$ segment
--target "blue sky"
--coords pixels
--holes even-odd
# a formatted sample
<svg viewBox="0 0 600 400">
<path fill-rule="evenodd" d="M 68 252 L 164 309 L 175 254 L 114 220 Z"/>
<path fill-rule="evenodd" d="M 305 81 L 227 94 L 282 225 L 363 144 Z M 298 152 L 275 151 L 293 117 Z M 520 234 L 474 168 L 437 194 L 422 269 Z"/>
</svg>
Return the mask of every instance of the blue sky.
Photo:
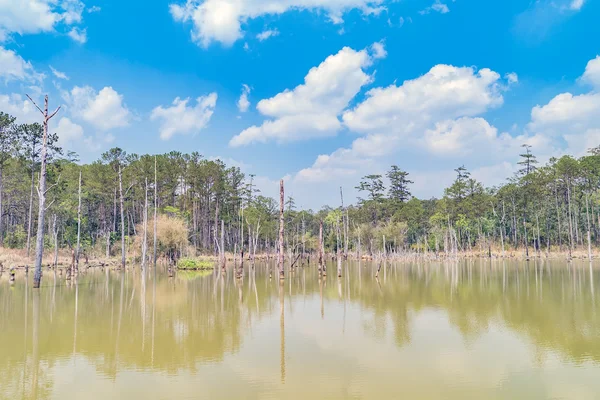
<svg viewBox="0 0 600 400">
<path fill-rule="evenodd" d="M 82 161 L 92 161 L 110 147 L 119 146 L 130 152 L 198 151 L 207 157 L 218 157 L 256 176 L 257 185 L 267 196 L 277 192 L 279 178 L 286 177 L 288 191 L 301 206 L 317 208 L 326 203 L 337 206 L 340 185 L 352 200 L 361 175 L 384 172 L 394 163 L 412 174 L 415 196 L 439 196 L 453 177 L 453 169 L 463 164 L 486 184 L 498 184 L 514 172 L 521 144 L 528 142 L 541 160 L 568 152 L 579 156 L 600 141 L 600 49 L 595 38 L 600 37 L 600 6 L 597 0 L 507 1 L 443 0 L 195 0 L 148 1 L 130 0 L 0 0 L 0 109 L 28 123 L 39 118 L 25 99 L 25 92 L 39 98 L 48 92 L 52 104 L 64 106 L 52 124 L 64 146 L 79 153 Z M 240 107 L 240 95 L 247 93 L 247 107 Z"/>
</svg>

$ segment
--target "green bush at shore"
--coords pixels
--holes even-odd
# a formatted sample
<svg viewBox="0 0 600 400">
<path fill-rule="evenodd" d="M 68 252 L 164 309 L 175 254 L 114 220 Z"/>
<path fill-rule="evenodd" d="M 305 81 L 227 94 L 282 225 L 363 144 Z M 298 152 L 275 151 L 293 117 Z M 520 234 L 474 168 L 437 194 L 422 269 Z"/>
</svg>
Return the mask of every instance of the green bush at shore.
<svg viewBox="0 0 600 400">
<path fill-rule="evenodd" d="M 183 258 L 178 261 L 177 266 L 178 270 L 210 270 L 214 269 L 214 262 L 209 260 L 199 259 Z"/>
</svg>

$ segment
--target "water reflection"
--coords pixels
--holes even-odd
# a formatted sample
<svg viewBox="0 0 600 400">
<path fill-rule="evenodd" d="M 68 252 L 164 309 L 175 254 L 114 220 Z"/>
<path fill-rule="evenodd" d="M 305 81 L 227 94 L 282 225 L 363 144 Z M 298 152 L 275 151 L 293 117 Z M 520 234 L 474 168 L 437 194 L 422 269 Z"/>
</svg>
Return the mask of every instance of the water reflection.
<svg viewBox="0 0 600 400">
<path fill-rule="evenodd" d="M 539 261 L 517 264 L 508 261 L 472 260 L 466 262 L 401 264 L 383 263 L 377 278 L 378 264 L 345 262 L 342 275 L 320 277 L 315 267 L 300 267 L 287 274 L 286 281 L 268 278 L 274 265 L 258 264 L 239 280 L 232 269 L 206 274 L 181 274 L 169 279 L 165 270 L 89 271 L 68 281 L 56 273 L 40 291 L 34 291 L 23 275 L 11 286 L 8 275 L 0 277 L 0 394 L 6 398 L 81 398 L 82 393 L 89 398 L 148 396 L 196 397 L 197 384 L 204 388 L 200 398 L 305 398 L 394 397 L 405 395 L 421 398 L 460 398 L 469 397 L 502 398 L 532 396 L 582 399 L 600 391 L 600 383 L 593 377 L 600 372 L 600 318 L 597 313 L 598 266 L 586 263 L 561 264 Z M 409 380 L 399 389 L 397 374 Z M 97 390 L 87 391 L 86 384 Z"/>
</svg>

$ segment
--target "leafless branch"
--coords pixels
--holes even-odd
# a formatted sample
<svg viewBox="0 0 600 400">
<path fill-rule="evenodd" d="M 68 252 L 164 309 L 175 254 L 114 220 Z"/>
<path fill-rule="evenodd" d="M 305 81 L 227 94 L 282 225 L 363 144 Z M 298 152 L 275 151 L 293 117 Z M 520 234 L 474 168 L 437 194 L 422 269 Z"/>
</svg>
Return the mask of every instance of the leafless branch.
<svg viewBox="0 0 600 400">
<path fill-rule="evenodd" d="M 52 206 L 55 201 L 55 200 L 56 199 L 52 200 L 48 206 L 44 208 L 46 209 L 44 210 L 47 210 Z"/>
<path fill-rule="evenodd" d="M 31 97 L 27 94 L 26 95 L 26 96 L 35 106 L 44 116 L 44 112 L 42 110 Z"/>
<path fill-rule="evenodd" d="M 57 186 L 60 182 L 61 176 L 59 175 L 56 183 L 47 188 L 47 190 L 43 193 L 45 194 L 47 193 L 52 189 Z"/>
<path fill-rule="evenodd" d="M 49 120 L 53 118 L 58 112 L 61 108 L 61 106 L 59 106 L 47 119 Z"/>
</svg>

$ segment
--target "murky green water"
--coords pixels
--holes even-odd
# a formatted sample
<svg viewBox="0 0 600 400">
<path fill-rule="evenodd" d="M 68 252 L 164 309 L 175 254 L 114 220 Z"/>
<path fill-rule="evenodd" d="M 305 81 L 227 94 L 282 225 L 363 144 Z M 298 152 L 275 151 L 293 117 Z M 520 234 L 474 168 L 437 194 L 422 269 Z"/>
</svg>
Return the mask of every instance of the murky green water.
<svg viewBox="0 0 600 400">
<path fill-rule="evenodd" d="M 377 281 L 373 264 L 345 264 L 343 279 L 331 275 L 321 282 L 314 266 L 287 275 L 286 281 L 270 280 L 266 265 L 259 266 L 238 283 L 229 271 L 227 277 L 182 275 L 169 279 L 163 271 L 149 271 L 145 279 L 139 271 L 97 271 L 81 274 L 73 284 L 50 272 L 45 272 L 42 289 L 34 292 L 22 276 L 11 287 L 6 271 L 0 278 L 0 397 L 8 399 L 30 398 L 78 399 L 434 399 L 600 399 L 600 270 L 585 263 L 512 263 L 486 260 L 453 264 L 387 264 Z"/>
</svg>

